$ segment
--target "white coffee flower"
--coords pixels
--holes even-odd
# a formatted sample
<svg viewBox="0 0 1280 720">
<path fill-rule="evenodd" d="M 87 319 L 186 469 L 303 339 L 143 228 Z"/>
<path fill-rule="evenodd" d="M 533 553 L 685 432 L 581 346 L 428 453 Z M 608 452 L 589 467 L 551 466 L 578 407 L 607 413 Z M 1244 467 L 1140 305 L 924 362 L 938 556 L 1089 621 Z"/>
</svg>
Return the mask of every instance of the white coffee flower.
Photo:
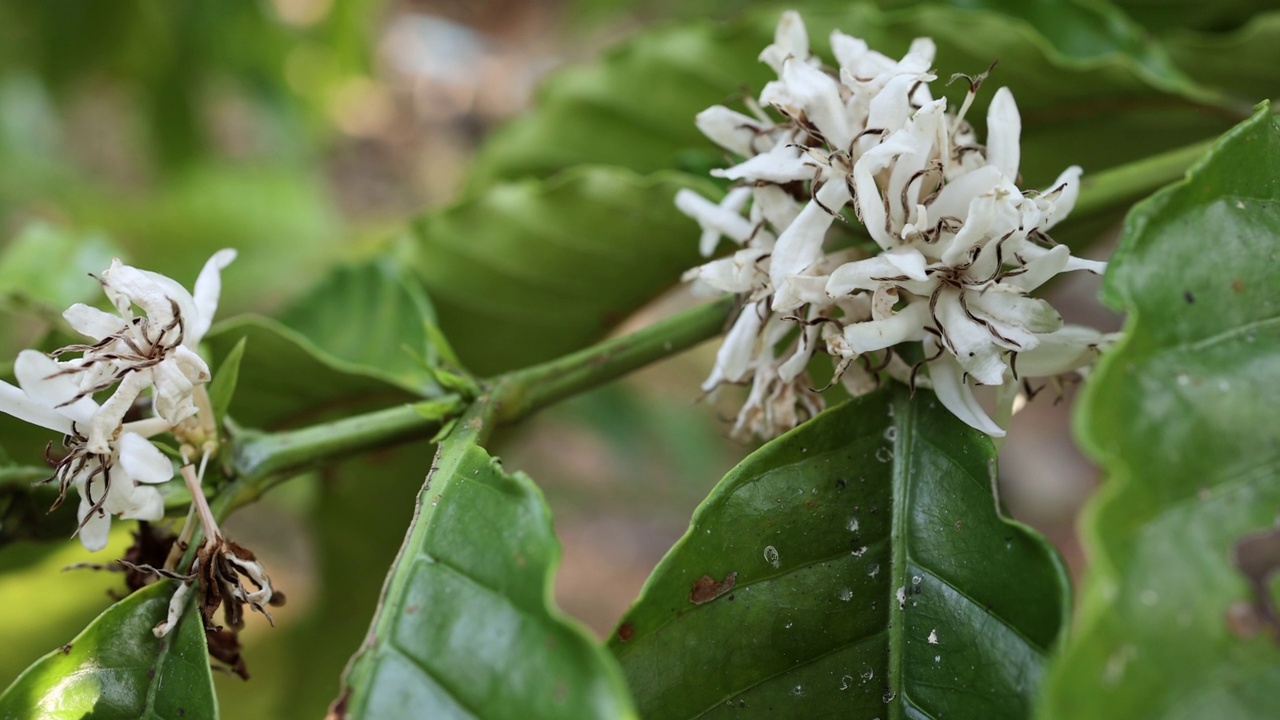
<svg viewBox="0 0 1280 720">
<path fill-rule="evenodd" d="M 964 118 L 986 74 L 972 78 L 958 114 L 949 113 L 946 98 L 932 98 L 934 43 L 918 38 L 900 61 L 871 51 L 864 42 L 835 31 L 830 41 L 840 69 L 830 73 L 810 52 L 807 33 L 797 13 L 789 12 L 780 21 L 775 40 L 760 57 L 779 74 L 748 107 L 755 117 L 717 106 L 698 115 L 698 127 L 726 150 L 746 159 L 712 174 L 738 183 L 718 205 L 684 190 L 676 205 L 702 225 L 702 254 L 709 255 L 726 236 L 742 249 L 686 273 L 701 289 L 739 294 L 744 304 L 703 389 L 750 381 L 754 387 L 738 424 L 766 438 L 789 428 L 821 402 L 820 397 L 794 385 L 814 352 L 823 349 L 835 358 L 837 375 L 855 395 L 876 386 L 879 370 L 933 387 L 941 401 L 964 421 L 996 437 L 1005 432 L 987 417 L 972 394 L 972 385 L 1004 385 L 1029 376 L 1056 375 L 1086 366 L 1110 338 L 1084 328 L 1067 327 L 1049 304 L 1028 294 L 1061 271 L 1103 271 L 1104 264 L 1075 258 L 1049 238 L 1048 231 L 1070 212 L 1079 190 L 1080 168 L 1069 168 L 1043 193 L 1025 193 L 1018 188 L 1021 120 L 1011 92 L 999 88 L 987 110 L 988 142 L 983 147 Z M 879 248 L 878 254 L 827 249 L 829 230 L 839 223 L 862 230 Z M 900 343 L 921 343 L 925 359 L 911 367 L 892 352 Z M 794 399 L 793 413 L 776 410 L 782 399 Z M 758 106 L 771 106 L 783 120 L 771 120 Z M 763 412 L 766 397 L 774 410 Z"/>
<path fill-rule="evenodd" d="M 114 431 L 142 392 L 151 389 L 156 414 L 175 427 L 198 412 L 192 396 L 195 386 L 209 382 L 211 371 L 195 350 L 212 322 L 220 292 L 220 271 L 236 257 L 234 249 L 215 252 L 199 274 L 193 294 L 166 276 L 128 266 L 116 259 L 101 278 L 103 289 L 117 312 L 112 314 L 84 304 L 75 304 L 63 314 L 74 330 L 95 341 L 91 344 L 67 346 L 54 353 L 56 357 L 80 351 L 81 357 L 58 362 L 58 372 L 75 380 L 67 397 L 47 398 L 57 404 L 74 402 L 119 384 L 88 424 L 88 440 L 91 451 L 105 453 Z M 146 314 L 135 315 L 135 306 Z"/>
<path fill-rule="evenodd" d="M 21 388 L 0 381 L 0 411 L 64 435 L 63 448 L 66 454 L 57 464 L 50 480 L 59 483 L 60 499 L 72 485 L 80 495 L 78 537 L 89 551 L 99 550 L 106 546 L 112 514 L 127 519 L 154 521 L 162 518 L 164 513 L 163 498 L 153 485 L 170 480 L 174 473 L 172 462 L 145 437 L 169 429 L 164 421 L 146 420 L 123 424 L 113 436 L 105 453 L 92 450 L 83 431 L 99 411 L 97 403 L 87 397 L 55 407 L 39 399 L 64 394 L 72 382 L 47 355 L 28 349 L 20 354 L 15 364 L 15 372 Z"/>
<path fill-rule="evenodd" d="M 59 484 L 59 505 L 71 486 L 80 494 L 78 535 L 87 549 L 98 550 L 106 545 L 111 517 L 154 521 L 164 517 L 163 498 L 154 486 L 173 478 L 173 463 L 146 438 L 173 431 L 183 443 L 195 415 L 209 403 L 202 385 L 211 379 L 208 366 L 195 349 L 211 325 L 220 292 L 220 271 L 236 257 L 233 250 L 222 250 L 206 263 L 191 294 L 170 278 L 114 261 L 99 279 L 116 312 L 110 313 L 76 303 L 63 314 L 72 327 L 95 342 L 61 348 L 51 356 L 30 350 L 21 352 L 14 368 L 20 388 L 0 381 L 0 411 L 62 434 L 64 456 L 56 462 L 52 480 Z M 141 394 L 150 391 L 156 417 L 125 423 L 124 418 Z M 93 396 L 114 389 L 100 406 Z M 80 357 L 54 360 L 78 352 Z"/>
</svg>

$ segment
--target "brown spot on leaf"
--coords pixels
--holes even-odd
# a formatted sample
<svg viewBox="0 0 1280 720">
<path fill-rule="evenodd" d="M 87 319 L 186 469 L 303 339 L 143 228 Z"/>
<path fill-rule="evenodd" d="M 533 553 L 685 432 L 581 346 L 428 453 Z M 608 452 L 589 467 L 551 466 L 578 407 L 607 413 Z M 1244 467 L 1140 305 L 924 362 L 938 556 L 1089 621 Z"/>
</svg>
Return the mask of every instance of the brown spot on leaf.
<svg viewBox="0 0 1280 720">
<path fill-rule="evenodd" d="M 1247 601 L 1240 600 L 1232 603 L 1227 609 L 1225 615 L 1225 621 L 1229 631 L 1234 635 L 1243 639 L 1248 639 L 1256 636 L 1263 626 L 1263 622 L 1252 604 Z"/>
<path fill-rule="evenodd" d="M 724 580 L 719 582 L 709 575 L 704 575 L 693 583 L 689 597 L 690 601 L 694 604 L 702 604 L 715 599 L 731 590 L 736 584 L 737 572 L 731 572 L 726 575 Z"/>
<path fill-rule="evenodd" d="M 1245 286 L 1242 280 L 1238 279 L 1232 279 L 1231 287 L 1233 291 L 1238 294 L 1243 292 Z"/>
<path fill-rule="evenodd" d="M 1187 304 L 1194 304 L 1195 300 L 1195 296 L 1190 290 L 1184 291 L 1183 295 L 1184 299 Z"/>
<path fill-rule="evenodd" d="M 330 706 L 324 720 L 345 720 L 351 691 L 350 686 L 344 685 L 339 695 Z"/>
<path fill-rule="evenodd" d="M 413 615 L 417 613 L 422 607 L 418 604 L 412 604 L 407 606 L 405 610 L 405 615 Z"/>
<path fill-rule="evenodd" d="M 1246 535 L 1235 544 L 1231 552 L 1232 562 L 1248 581 L 1253 594 L 1251 610 L 1258 623 L 1266 626 L 1274 639 L 1280 642 L 1280 621 L 1270 589 L 1270 582 L 1280 571 L 1280 525 Z M 1232 623 L 1229 610 L 1228 625 Z M 1239 621 L 1244 622 L 1244 618 L 1240 616 Z M 1237 608 L 1236 614 L 1241 615 Z"/>
<path fill-rule="evenodd" d="M 634 636 L 635 630 L 634 626 L 630 623 L 624 623 L 618 627 L 617 634 L 619 641 L 624 643 L 629 641 Z"/>
</svg>

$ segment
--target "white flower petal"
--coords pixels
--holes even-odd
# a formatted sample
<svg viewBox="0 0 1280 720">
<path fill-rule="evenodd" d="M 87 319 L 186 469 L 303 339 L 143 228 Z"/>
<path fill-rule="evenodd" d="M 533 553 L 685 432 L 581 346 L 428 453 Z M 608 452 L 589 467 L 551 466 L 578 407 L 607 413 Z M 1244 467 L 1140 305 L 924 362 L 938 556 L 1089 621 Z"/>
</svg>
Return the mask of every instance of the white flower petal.
<svg viewBox="0 0 1280 720">
<path fill-rule="evenodd" d="M 1077 200 L 1080 190 L 1082 169 L 1078 166 L 1071 166 L 1062 172 L 1050 187 L 1049 193 L 1057 193 L 1056 197 L 1052 202 L 1052 207 L 1044 211 L 1044 217 L 1038 226 L 1041 231 L 1046 231 L 1052 228 L 1072 211 Z"/>
<path fill-rule="evenodd" d="M 887 222 L 888 216 L 885 199 L 875 177 L 903 154 L 917 151 L 910 137 L 903 133 L 894 133 L 886 141 L 864 153 L 855 164 L 853 174 L 860 216 L 868 232 L 881 248 L 888 249 L 896 245 L 896 239 Z"/>
<path fill-rule="evenodd" d="M 220 272 L 236 259 L 237 253 L 234 249 L 222 249 L 217 252 L 206 262 L 195 283 L 192 297 L 195 314 L 184 316 L 186 323 L 184 345 L 194 349 L 207 332 L 216 313 L 221 289 Z"/>
<path fill-rule="evenodd" d="M 101 509 L 92 513 L 91 517 L 86 520 L 91 506 L 87 499 L 82 495 L 78 511 L 78 518 L 82 524 L 78 532 L 78 537 L 83 546 L 93 553 L 106 547 L 108 541 L 111 521 L 111 516 Z"/>
<path fill-rule="evenodd" d="M 805 275 L 792 275 L 783 278 L 781 284 L 776 288 L 772 308 L 776 313 L 789 312 L 807 304 L 823 307 L 832 305 L 832 298 L 825 292 L 828 280 L 827 276 Z"/>
<path fill-rule="evenodd" d="M 935 218 L 952 217 L 963 221 L 967 219 L 969 210 L 974 199 L 981 195 L 990 191 L 1003 181 L 1003 175 L 997 168 L 987 165 L 960 176 L 947 183 L 929 205 L 930 215 Z"/>
<path fill-rule="evenodd" d="M 855 355 L 882 349 L 907 341 L 922 339 L 925 333 L 923 329 L 929 318 L 927 302 L 914 302 L 887 319 L 852 323 L 845 327 L 844 335 L 850 349 Z"/>
<path fill-rule="evenodd" d="M 153 522 L 164 518 L 164 504 L 162 496 L 153 486 L 135 486 L 128 497 L 128 505 L 120 510 L 118 516 L 122 519 L 143 520 Z"/>
<path fill-rule="evenodd" d="M 751 236 L 753 229 L 752 223 L 740 213 L 751 195 L 750 188 L 735 188 L 728 193 L 722 203 L 718 204 L 703 197 L 695 191 L 688 189 L 680 189 L 675 196 L 676 207 L 684 214 L 697 221 L 702 230 L 700 242 L 700 253 L 706 258 L 713 254 L 721 236 L 726 236 L 741 245 Z"/>
<path fill-rule="evenodd" d="M 780 144 L 767 153 L 758 154 L 739 164 L 726 169 L 715 169 L 710 172 L 711 176 L 735 180 L 747 180 L 783 184 L 801 180 L 813 179 L 814 170 L 800 150 L 794 147 Z"/>
<path fill-rule="evenodd" d="M 952 351 L 958 363 L 979 383 L 989 385 L 1001 384 L 1007 366 L 1001 358 L 1001 349 L 996 343 L 996 339 L 987 328 L 969 319 L 961 305 L 958 291 L 943 291 L 936 304 L 935 314 L 945 337 L 948 350 Z"/>
<path fill-rule="evenodd" d="M 1024 265 L 1025 272 L 1002 280 L 1001 284 L 1018 288 L 1025 292 L 1029 292 L 1036 289 L 1053 277 L 1064 271 L 1070 258 L 1070 253 L 1068 247 L 1064 245 L 1058 245 L 1036 259 L 1030 260 Z"/>
<path fill-rule="evenodd" d="M 122 424 L 124 417 L 132 407 L 137 398 L 152 382 L 152 367 L 127 373 L 113 393 L 93 415 L 89 422 L 89 431 L 86 446 L 90 452 L 101 454 L 109 454 L 110 446 Z"/>
<path fill-rule="evenodd" d="M 774 43 L 768 46 L 761 52 L 759 59 L 781 74 L 783 70 L 783 62 L 791 56 L 804 60 L 809 57 L 809 42 L 806 28 L 798 12 L 790 10 L 783 13 L 775 30 Z"/>
<path fill-rule="evenodd" d="M 854 135 L 854 130 L 850 124 L 840 93 L 838 81 L 823 71 L 793 57 L 784 63 L 782 79 L 790 101 L 783 106 L 793 118 L 802 114 L 820 131 L 832 148 L 847 148 Z"/>
<path fill-rule="evenodd" d="M 76 303 L 63 312 L 63 316 L 75 331 L 96 341 L 118 333 L 126 327 L 127 321 L 121 317 L 81 303 Z"/>
<path fill-rule="evenodd" d="M 762 122 L 721 105 L 715 105 L 695 115 L 695 124 L 705 136 L 723 148 L 740 156 L 750 156 L 755 154 L 755 141 L 763 133 Z"/>
<path fill-rule="evenodd" d="M 138 434 L 127 432 L 122 434 L 118 444 L 120 466 L 126 475 L 136 481 L 149 484 L 168 482 L 175 475 L 172 461 L 150 442 Z"/>
<path fill-rule="evenodd" d="M 10 415 L 18 419 L 65 435 L 72 433 L 72 422 L 68 417 L 29 397 L 23 390 L 0 379 L 0 411 Z"/>
<path fill-rule="evenodd" d="M 1110 337 L 1091 328 L 1068 324 L 1055 332 L 1039 336 L 1039 342 L 1034 349 L 1018 354 L 1016 364 L 1017 373 L 1022 377 L 1048 377 L 1070 372 L 1090 363 L 1098 356 L 1098 347 L 1108 341 Z"/>
<path fill-rule="evenodd" d="M 971 311 L 1003 328 L 1016 328 L 1032 333 L 1047 333 L 1055 331 L 1062 327 L 1062 317 L 1046 300 L 1027 297 L 1016 291 L 999 285 L 988 288 L 986 292 L 967 291 L 966 300 Z"/>
<path fill-rule="evenodd" d="M 1004 437 L 1007 432 L 990 419 L 975 398 L 971 388 L 962 381 L 962 372 L 959 366 L 945 355 L 928 365 L 930 377 L 938 400 L 959 419 L 974 428 L 992 437 Z"/>
<path fill-rule="evenodd" d="M 748 303 L 743 308 L 717 354 L 716 361 L 712 374 L 703 385 L 704 391 L 710 391 L 723 381 L 738 382 L 745 378 L 754 357 L 756 342 L 762 323 L 758 303 Z"/>
<path fill-rule="evenodd" d="M 995 94 L 988 109 L 987 164 L 996 167 L 1009 179 L 1016 179 L 1019 172 L 1021 119 L 1011 91 L 1006 87 L 1001 87 Z"/>
<path fill-rule="evenodd" d="M 779 233 L 783 232 L 795 219 L 804 206 L 782 188 L 777 185 L 768 184 L 752 187 L 753 209 L 758 210 L 765 220 Z"/>
<path fill-rule="evenodd" d="M 895 268 L 912 280 L 925 281 L 928 277 L 925 271 L 926 265 L 926 257 L 916 249 L 908 247 L 897 247 L 883 253 L 882 257 Z"/>
<path fill-rule="evenodd" d="M 163 327 L 174 319 L 174 305 L 185 320 L 193 317 L 195 304 L 191 294 L 177 282 L 166 276 L 132 267 L 115 260 L 110 268 L 103 273 L 102 280 L 115 291 L 145 311 L 152 323 Z"/>
<path fill-rule="evenodd" d="M 790 226 L 778 237 L 770 262 L 770 277 L 775 287 L 779 287 L 786 276 L 798 274 L 821 259 L 825 235 L 834 219 L 827 209 L 836 212 L 850 199 L 848 189 L 844 183 L 833 181 L 822 186 L 818 191 L 814 200 L 805 207 Z"/>
<path fill-rule="evenodd" d="M 88 424 L 99 408 L 92 398 L 87 397 L 71 402 L 82 391 L 72 375 L 60 373 L 62 369 L 57 362 L 42 353 L 32 350 L 23 350 L 15 361 L 14 372 L 20 385 L 27 396 L 36 402 L 55 411 L 77 423 Z"/>
</svg>

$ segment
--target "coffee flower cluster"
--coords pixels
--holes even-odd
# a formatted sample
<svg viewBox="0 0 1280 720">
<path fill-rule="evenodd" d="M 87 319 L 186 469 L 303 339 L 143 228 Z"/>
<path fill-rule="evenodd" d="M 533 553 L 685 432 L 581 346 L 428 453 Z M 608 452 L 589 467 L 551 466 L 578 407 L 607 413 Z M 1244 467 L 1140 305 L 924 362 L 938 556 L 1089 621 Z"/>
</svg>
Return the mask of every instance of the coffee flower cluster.
<svg viewBox="0 0 1280 720">
<path fill-rule="evenodd" d="M 701 253 L 709 258 L 725 238 L 739 248 L 685 274 L 703 292 L 736 294 L 742 308 L 725 339 L 704 389 L 750 382 L 752 388 L 734 429 L 735 435 L 771 438 L 821 410 L 822 400 L 806 373 L 813 354 L 823 350 L 834 359 L 836 376 L 855 396 L 874 388 L 881 372 L 933 389 L 940 401 L 964 422 L 993 436 L 1005 435 L 974 398 L 974 385 L 1001 386 L 1015 391 L 1021 378 L 1056 376 L 1087 366 L 1108 338 L 1091 329 L 1067 325 L 1048 303 L 1029 294 L 1058 273 L 1079 270 L 1102 272 L 1104 264 L 1073 257 L 1066 246 L 1056 245 L 1047 233 L 1073 208 L 1079 189 L 1080 167 L 1069 167 L 1044 191 L 1022 191 L 1015 185 L 1020 163 L 1020 116 L 1009 89 L 998 89 L 989 106 L 985 146 L 965 118 L 985 74 L 969 80 L 969 91 L 957 112 L 948 112 L 946 98 L 932 98 L 934 43 L 918 38 L 900 61 L 873 51 L 863 41 L 836 31 L 830 40 L 839 68 L 829 70 L 810 52 L 807 31 L 796 12 L 783 15 L 774 40 L 759 56 L 778 76 L 747 104 L 748 115 L 717 105 L 698 114 L 696 123 L 706 136 L 744 161 L 712 174 L 735 183 L 719 204 L 686 189 L 676 196 L 677 207 L 701 225 Z M 852 246 L 829 248 L 834 223 L 844 223 L 875 242 L 876 255 Z M 904 343 L 918 344 L 914 354 L 901 351 Z"/>
<path fill-rule="evenodd" d="M 85 547 L 93 552 L 106 546 L 112 517 L 152 521 L 162 519 L 165 507 L 157 485 L 174 477 L 174 463 L 148 439 L 165 432 L 174 434 L 186 455 L 212 451 L 211 418 L 203 385 L 210 380 L 210 369 L 195 349 L 211 324 L 220 293 L 220 271 L 235 258 L 234 250 L 222 250 L 207 261 L 191 293 L 172 279 L 114 261 L 99 279 L 114 313 L 77 303 L 62 315 L 88 342 L 64 347 L 49 355 L 30 349 L 19 354 L 14 367 L 18 387 L 0 380 L 0 411 L 63 435 L 61 451 L 49 453 L 61 501 L 72 486 L 80 496 L 78 537 Z M 149 398 L 150 417 L 126 422 L 126 417 L 142 398 Z M 94 397 L 106 395 L 100 404 Z"/>
</svg>

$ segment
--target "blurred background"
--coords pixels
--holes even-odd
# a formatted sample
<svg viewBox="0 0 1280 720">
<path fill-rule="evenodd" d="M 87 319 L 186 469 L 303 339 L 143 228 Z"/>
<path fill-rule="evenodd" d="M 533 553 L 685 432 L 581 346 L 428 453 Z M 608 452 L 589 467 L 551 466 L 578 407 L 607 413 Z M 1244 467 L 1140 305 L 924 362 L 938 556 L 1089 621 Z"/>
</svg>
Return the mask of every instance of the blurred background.
<svg viewBox="0 0 1280 720">
<path fill-rule="evenodd" d="M 225 273 L 222 318 L 239 311 L 272 312 L 341 260 L 368 256 L 413 216 L 457 198 L 474 149 L 492 128 L 529 107 L 539 80 L 559 66 L 591 59 L 612 41 L 653 24 L 698 17 L 730 18 L 751 4 L 741 0 L 660 0 L 651 2 L 474 0 L 264 0 L 236 3 L 0 2 L 0 253 L 71 241 L 75 262 L 100 271 L 115 251 L 188 284 L 212 250 L 239 247 L 242 259 Z M 527 471 L 546 491 L 565 552 L 556 592 L 561 606 L 600 635 L 607 634 L 714 483 L 752 448 L 726 439 L 740 396 L 702 402 L 698 388 L 718 344 L 711 344 L 561 405 L 504 436 L 496 450 L 507 468 Z M 337 689 L 337 672 L 363 633 L 384 571 L 403 532 L 430 451 L 418 447 L 350 463 L 334 473 L 295 480 L 231 520 L 231 534 L 260 554 L 290 599 L 273 630 L 254 618 L 244 636 L 251 682 L 218 676 L 226 717 L 316 717 Z M 110 574 L 58 569 L 76 562 L 117 556 L 129 540 L 121 531 L 109 551 L 89 559 L 71 542 L 16 542 L 0 548 L 0 607 L 33 609 L 0 620 L 0 687 L 36 657 L 68 640 L 109 602 L 106 589 L 120 585 Z M 1097 478 L 1069 440 L 1069 388 L 1062 403 L 1046 392 L 1018 416 L 1001 459 L 1002 496 L 1012 514 L 1046 532 L 1078 573 L 1080 558 L 1071 523 Z M 0 329 L 0 357 L 11 358 L 49 323 L 47 312 L 14 288 L 30 281 L 0 275 L 6 321 Z M 1097 279 L 1078 278 L 1055 289 L 1066 319 L 1111 329 L 1119 324 L 1095 302 Z M 631 328 L 694 302 L 678 290 L 626 323 Z M 345 564 L 367 564 L 371 570 L 334 576 L 323 569 Z"/>
</svg>

